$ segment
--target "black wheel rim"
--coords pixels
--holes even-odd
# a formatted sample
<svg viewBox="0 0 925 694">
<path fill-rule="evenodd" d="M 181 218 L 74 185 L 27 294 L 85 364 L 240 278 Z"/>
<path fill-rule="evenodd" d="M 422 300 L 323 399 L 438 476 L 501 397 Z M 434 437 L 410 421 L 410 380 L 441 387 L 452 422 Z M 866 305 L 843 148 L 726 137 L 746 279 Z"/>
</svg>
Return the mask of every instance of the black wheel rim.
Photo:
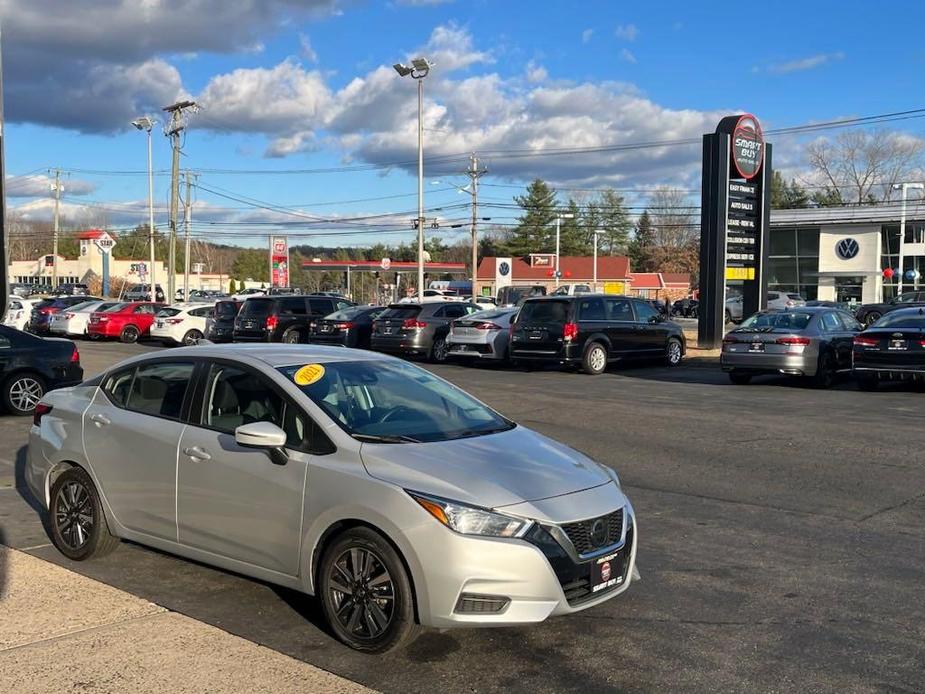
<svg viewBox="0 0 925 694">
<path fill-rule="evenodd" d="M 438 340 L 434 345 L 433 351 L 434 353 L 434 359 L 437 361 L 444 361 L 447 355 L 447 346 L 444 340 Z"/>
<path fill-rule="evenodd" d="M 126 340 L 132 342 L 136 340 L 138 335 L 137 331 L 133 328 L 127 328 L 124 333 Z"/>
<path fill-rule="evenodd" d="M 351 637 L 366 640 L 376 639 L 386 632 L 392 621 L 395 609 L 395 593 L 393 581 L 381 558 L 367 549 L 354 547 L 344 551 L 332 564 L 328 578 L 328 588 L 329 596 L 337 622 Z"/>
<path fill-rule="evenodd" d="M 89 541 L 94 525 L 93 511 L 90 493 L 82 483 L 75 481 L 68 481 L 58 490 L 55 507 L 55 522 L 62 540 L 70 549 L 75 551 L 81 549 Z"/>
</svg>

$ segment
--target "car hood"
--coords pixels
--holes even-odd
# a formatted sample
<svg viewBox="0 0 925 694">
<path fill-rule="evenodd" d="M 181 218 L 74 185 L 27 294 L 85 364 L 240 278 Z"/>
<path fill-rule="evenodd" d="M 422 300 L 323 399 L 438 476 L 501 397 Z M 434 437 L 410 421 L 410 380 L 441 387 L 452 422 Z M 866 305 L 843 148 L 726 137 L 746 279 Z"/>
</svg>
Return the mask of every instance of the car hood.
<svg viewBox="0 0 925 694">
<path fill-rule="evenodd" d="M 541 435 L 525 427 L 519 426 L 500 433 L 441 442 L 414 444 L 363 444 L 360 453 L 367 472 L 375 478 L 413 490 L 475 505 L 493 508 L 567 494 L 609 483 L 613 480 L 604 468 L 580 452 Z"/>
</svg>

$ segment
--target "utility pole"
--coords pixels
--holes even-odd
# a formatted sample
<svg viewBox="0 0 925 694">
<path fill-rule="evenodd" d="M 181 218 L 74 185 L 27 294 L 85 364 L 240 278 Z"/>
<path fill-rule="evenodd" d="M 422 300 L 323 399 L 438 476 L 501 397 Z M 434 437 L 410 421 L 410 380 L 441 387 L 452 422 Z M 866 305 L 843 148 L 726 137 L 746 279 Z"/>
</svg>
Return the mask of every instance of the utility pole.
<svg viewBox="0 0 925 694">
<path fill-rule="evenodd" d="M 471 260 L 472 266 L 471 292 L 473 302 L 476 297 L 476 293 L 478 254 L 478 233 L 477 220 L 478 198 L 478 184 L 479 178 L 487 173 L 487 168 L 479 169 L 477 154 L 473 153 L 470 156 L 470 166 L 466 173 L 470 178 L 472 202 L 471 232 L 472 238 Z"/>
<path fill-rule="evenodd" d="M 56 290 L 58 283 L 58 254 L 59 232 L 59 212 L 61 188 L 60 181 L 60 169 L 54 169 L 55 181 L 52 185 L 52 189 L 55 201 L 54 205 L 53 228 L 53 262 L 52 291 Z"/>
<path fill-rule="evenodd" d="M 172 163 L 170 210 L 170 217 L 169 221 L 170 231 L 168 257 L 168 290 L 166 299 L 169 303 L 175 301 L 176 285 L 176 275 L 175 270 L 179 199 L 179 170 L 181 143 L 181 134 L 186 126 L 184 115 L 185 109 L 196 109 L 196 103 L 189 100 L 178 102 L 162 109 L 169 114 L 170 120 L 165 127 L 165 135 L 170 138 L 173 152 Z"/>
<path fill-rule="evenodd" d="M 183 300 L 189 302 L 189 284 L 191 241 L 191 225 L 192 203 L 191 193 L 192 185 L 192 179 L 196 177 L 188 170 L 184 172 L 186 191 L 185 202 L 185 213 L 184 217 L 185 225 L 185 244 L 184 267 Z"/>
</svg>

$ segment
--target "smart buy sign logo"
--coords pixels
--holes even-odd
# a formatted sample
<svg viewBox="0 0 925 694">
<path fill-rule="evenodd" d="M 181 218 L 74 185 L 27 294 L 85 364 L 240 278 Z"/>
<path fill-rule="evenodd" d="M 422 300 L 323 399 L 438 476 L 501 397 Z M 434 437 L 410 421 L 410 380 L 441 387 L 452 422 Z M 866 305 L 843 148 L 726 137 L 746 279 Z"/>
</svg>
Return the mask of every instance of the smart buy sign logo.
<svg viewBox="0 0 925 694">
<path fill-rule="evenodd" d="M 764 138 L 757 118 L 750 114 L 745 114 L 740 117 L 735 126 L 732 137 L 732 153 L 733 163 L 739 175 L 746 179 L 753 178 L 759 171 L 763 162 L 764 152 Z"/>
</svg>

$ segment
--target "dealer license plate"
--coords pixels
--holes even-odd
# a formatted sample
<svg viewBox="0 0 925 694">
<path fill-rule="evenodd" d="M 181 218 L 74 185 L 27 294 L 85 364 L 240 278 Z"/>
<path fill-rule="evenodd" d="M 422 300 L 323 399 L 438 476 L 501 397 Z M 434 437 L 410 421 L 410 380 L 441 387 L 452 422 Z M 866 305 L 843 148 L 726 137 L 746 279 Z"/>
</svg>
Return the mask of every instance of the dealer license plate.
<svg viewBox="0 0 925 694">
<path fill-rule="evenodd" d="M 749 352 L 765 352 L 765 346 L 763 342 L 750 343 Z"/>
<path fill-rule="evenodd" d="M 621 555 L 623 551 L 621 550 L 605 556 L 597 558 L 592 562 L 590 579 L 591 585 L 591 592 L 594 593 L 614 587 L 621 584 L 624 579 L 624 559 Z"/>
<path fill-rule="evenodd" d="M 163 321 L 157 321 L 156 323 L 156 327 L 158 328 L 162 328 L 164 325 Z"/>
<path fill-rule="evenodd" d="M 908 345 L 907 341 L 902 339 L 891 339 L 889 345 L 889 350 L 906 350 Z"/>
</svg>

